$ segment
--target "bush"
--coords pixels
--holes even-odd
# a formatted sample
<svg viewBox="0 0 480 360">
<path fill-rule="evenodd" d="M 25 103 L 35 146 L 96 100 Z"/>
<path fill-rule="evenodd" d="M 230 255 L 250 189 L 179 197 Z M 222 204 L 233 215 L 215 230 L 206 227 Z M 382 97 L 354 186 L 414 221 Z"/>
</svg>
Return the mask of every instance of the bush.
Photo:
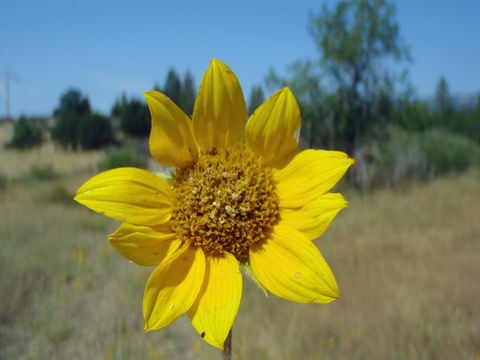
<svg viewBox="0 0 480 360">
<path fill-rule="evenodd" d="M 43 139 L 41 130 L 37 122 L 33 119 L 29 119 L 22 115 L 19 120 L 15 123 L 14 127 L 14 131 L 12 139 L 6 146 L 19 149 L 25 149 L 40 145 L 42 143 Z"/>
<path fill-rule="evenodd" d="M 70 205 L 74 204 L 73 197 L 74 199 L 75 194 L 69 190 L 62 184 L 57 184 L 47 195 L 47 200 L 48 200 L 55 203 L 60 203 L 68 205 Z"/>
<path fill-rule="evenodd" d="M 356 163 L 352 170 L 351 179 L 355 185 L 363 189 L 379 186 L 394 187 L 413 180 L 427 180 L 445 174 L 464 171 L 471 166 L 480 164 L 480 145 L 462 136 L 454 134 L 444 130 L 436 129 L 420 133 L 410 133 L 396 129 L 392 132 L 388 139 L 371 143 L 367 146 L 358 150 L 354 155 Z"/>
<path fill-rule="evenodd" d="M 471 166 L 480 164 L 480 145 L 465 137 L 451 133 L 445 130 L 433 130 L 428 132 L 423 135 L 421 144 L 422 150 L 428 161 L 431 173 L 434 176 L 441 175 L 453 172 L 462 172 Z"/>
<path fill-rule="evenodd" d="M 115 168 L 122 167 L 129 167 L 146 168 L 147 164 L 147 158 L 142 156 L 141 156 L 131 149 L 127 148 L 118 148 L 120 149 L 115 149 L 107 153 L 107 154 L 103 160 L 99 162 L 98 167 L 99 171 L 103 171 Z"/>
<path fill-rule="evenodd" d="M 354 155 L 356 163 L 352 170 L 350 175 L 351 179 L 356 186 L 362 189 L 368 189 L 380 186 L 393 187 L 408 180 L 424 180 L 428 178 L 428 169 L 427 160 L 420 147 L 417 137 L 408 137 L 405 132 L 400 132 L 388 140 L 371 143 L 364 147 L 357 150 Z"/>
</svg>

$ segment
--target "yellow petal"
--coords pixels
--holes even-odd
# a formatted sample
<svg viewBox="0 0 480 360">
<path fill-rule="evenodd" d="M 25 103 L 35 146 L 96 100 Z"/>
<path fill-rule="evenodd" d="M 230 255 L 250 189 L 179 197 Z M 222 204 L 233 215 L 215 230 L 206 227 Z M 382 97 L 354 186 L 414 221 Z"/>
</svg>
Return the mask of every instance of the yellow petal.
<svg viewBox="0 0 480 360">
<path fill-rule="evenodd" d="M 206 262 L 205 281 L 200 291 L 197 299 L 188 313 L 191 320 L 192 324 L 206 342 L 218 348 L 223 349 L 224 342 L 232 326 L 240 304 L 242 289 L 242 277 L 239 270 L 239 263 L 233 255 L 227 253 L 223 256 L 212 256 L 206 255 Z"/>
<path fill-rule="evenodd" d="M 344 153 L 338 151 L 316 150 L 304 150 L 296 155 L 283 169 L 279 170 L 274 169 L 273 175 L 277 185 L 277 193 L 279 197 L 279 206 L 287 208 L 297 208 L 303 206 L 314 199 L 330 190 L 340 179 L 351 165 L 355 162 Z"/>
<path fill-rule="evenodd" d="M 144 170 L 133 168 L 119 168 L 103 172 L 89 179 L 77 192 L 75 200 L 89 208 L 106 216 L 134 224 L 152 226 L 164 223 L 169 220 L 171 213 L 171 204 L 169 198 L 169 187 L 165 180 L 154 174 Z"/>
<path fill-rule="evenodd" d="M 172 231 L 168 225 L 153 227 L 138 226 L 127 223 L 123 223 L 116 231 L 108 237 L 112 247 L 124 256 L 137 264 L 145 266 L 154 266 L 159 264 L 165 258 L 174 252 L 180 245 L 181 241 L 176 238 L 176 234 Z"/>
<path fill-rule="evenodd" d="M 143 310 L 145 321 L 145 331 L 149 331 L 167 326 L 173 321 L 188 311 L 197 297 L 204 280 L 205 270 L 205 257 L 202 249 L 186 244 L 167 259 L 156 268 L 148 280 L 145 291 L 143 305 Z"/>
<path fill-rule="evenodd" d="M 150 110 L 152 121 L 152 128 L 149 143 L 151 154 L 158 162 L 166 166 L 177 167 L 185 167 L 194 160 L 198 153 L 198 146 L 194 138 L 192 122 L 188 116 L 175 104 L 165 95 L 157 91 L 152 91 L 143 93 Z"/>
<path fill-rule="evenodd" d="M 337 283 L 328 265 L 319 251 L 312 242 L 307 239 L 303 234 L 281 223 L 275 227 L 271 238 L 253 246 L 250 250 L 250 262 L 253 270 L 261 284 L 268 290 L 274 294 L 285 299 L 302 303 L 327 303 L 339 298 Z"/>
<path fill-rule="evenodd" d="M 234 73 L 225 64 L 218 60 L 212 59 L 209 67 L 205 73 L 200 86 L 193 113 L 193 126 L 197 141 L 202 146 L 204 151 L 208 152 L 214 148 L 219 148 L 238 143 L 243 139 L 246 120 L 246 106 L 242 90 L 238 81 Z"/>
<path fill-rule="evenodd" d="M 246 126 L 246 146 L 254 152 L 262 157 L 265 164 L 274 167 L 281 167 L 296 154 L 298 146 L 298 134 L 300 130 L 301 122 L 300 110 L 292 93 L 287 87 L 274 94 L 259 107 L 250 117 Z"/>
<path fill-rule="evenodd" d="M 317 238 L 324 233 L 335 216 L 341 209 L 345 208 L 348 204 L 340 193 L 327 193 L 322 195 L 298 209 L 280 209 L 280 215 L 282 223 L 291 227 L 301 232 L 309 239 L 313 239 Z"/>
</svg>

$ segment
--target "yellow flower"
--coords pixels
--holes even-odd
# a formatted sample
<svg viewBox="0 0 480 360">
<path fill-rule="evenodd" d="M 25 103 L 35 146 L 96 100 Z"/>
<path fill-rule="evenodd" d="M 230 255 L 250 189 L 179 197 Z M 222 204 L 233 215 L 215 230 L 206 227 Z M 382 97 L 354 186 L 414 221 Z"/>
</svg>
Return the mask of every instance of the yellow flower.
<svg viewBox="0 0 480 360">
<path fill-rule="evenodd" d="M 213 59 L 202 80 L 191 119 L 162 93 L 153 91 L 144 93 L 152 116 L 152 129 L 150 137 L 150 151 L 154 158 L 163 165 L 176 168 L 167 179 L 141 169 L 120 168 L 107 171 L 93 177 L 78 190 L 75 200 L 95 211 L 123 222 L 117 231 L 109 237 L 112 246 L 123 255 L 137 264 L 156 267 L 146 285 L 143 310 L 147 331 L 164 327 L 187 312 L 193 325 L 209 344 L 221 348 L 234 321 L 241 300 L 242 280 L 239 264 L 245 265 L 262 286 L 279 297 L 302 303 L 327 303 L 340 297 L 334 275 L 312 241 L 324 232 L 333 218 L 347 203 L 341 195 L 329 192 L 354 161 L 345 154 L 337 151 L 307 150 L 297 153 L 298 139 L 301 123 L 300 112 L 295 99 L 288 88 L 284 88 L 265 101 L 247 121 L 246 107 L 242 91 L 236 76 L 224 63 Z"/>
</svg>

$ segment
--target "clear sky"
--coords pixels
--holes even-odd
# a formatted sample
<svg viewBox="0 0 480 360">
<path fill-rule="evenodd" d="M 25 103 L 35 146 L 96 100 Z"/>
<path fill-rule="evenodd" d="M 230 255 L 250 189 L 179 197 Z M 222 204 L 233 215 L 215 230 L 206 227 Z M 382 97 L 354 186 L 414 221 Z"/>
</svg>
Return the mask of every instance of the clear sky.
<svg viewBox="0 0 480 360">
<path fill-rule="evenodd" d="M 73 85 L 87 95 L 93 108 L 109 114 L 113 102 L 123 92 L 140 97 L 142 91 L 150 90 L 155 82 L 163 84 L 168 67 L 174 66 L 181 75 L 188 69 L 193 73 L 197 86 L 212 57 L 222 60 L 237 74 L 247 99 L 252 85 L 261 83 L 270 66 L 282 73 L 287 65 L 298 59 L 318 58 L 315 47 L 306 29 L 309 10 L 317 11 L 325 2 L 331 6 L 336 2 L 332 0 L 324 1 L 301 0 L 295 1 L 270 0 L 214 1 L 158 1 L 143 2 L 58 0 L 48 1 L 3 0 L 0 5 L 0 117 L 5 116 L 5 74 L 8 68 L 11 74 L 11 113 L 15 116 L 24 113 L 31 115 L 49 115 L 57 105 L 60 94 Z M 411 81 L 420 96 L 428 96 L 434 93 L 435 85 L 442 74 L 447 78 L 452 94 L 468 94 L 480 91 L 480 0 L 416 0 L 396 0 L 397 16 L 403 38 L 410 47 L 414 61 L 409 67 Z"/>
</svg>

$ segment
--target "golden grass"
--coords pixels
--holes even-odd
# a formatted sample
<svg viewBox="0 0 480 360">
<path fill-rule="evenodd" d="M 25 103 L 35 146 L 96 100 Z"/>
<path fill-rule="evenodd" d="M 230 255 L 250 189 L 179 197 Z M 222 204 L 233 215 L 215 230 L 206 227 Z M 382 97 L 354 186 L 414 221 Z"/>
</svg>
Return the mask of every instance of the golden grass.
<svg viewBox="0 0 480 360">
<path fill-rule="evenodd" d="M 33 166 L 42 167 L 49 166 L 56 172 L 64 174 L 78 174 L 96 171 L 98 163 L 104 156 L 104 151 L 100 150 L 94 151 L 80 151 L 76 152 L 70 151 L 64 151 L 49 142 L 39 147 L 27 150 L 0 149 L 0 154 L 1 174 L 10 178 L 20 177 L 28 172 Z"/>
<path fill-rule="evenodd" d="M 48 141 L 42 144 L 41 146 L 26 150 L 5 149 L 4 147 L 11 139 L 13 135 L 13 124 L 9 122 L 0 122 L 0 174 L 9 178 L 17 178 L 23 176 L 34 166 L 41 167 L 49 167 L 58 173 L 70 175 L 96 171 L 98 163 L 104 156 L 105 152 L 101 150 L 95 151 L 80 151 L 76 152 L 70 151 L 65 151 Z"/>
<path fill-rule="evenodd" d="M 365 195 L 354 193 L 346 194 L 351 206 L 339 214 L 328 231 L 317 243 L 333 270 L 339 284 L 342 298 L 325 306 L 296 304 L 270 296 L 266 298 L 247 278 L 240 309 L 234 328 L 233 351 L 235 359 L 480 359 L 480 266 L 479 262 L 480 246 L 480 175 L 477 170 L 463 176 L 441 179 L 426 185 L 413 185 L 400 191 L 381 191 Z M 135 266 L 113 251 L 106 240 L 106 235 L 114 230 L 118 223 L 93 213 L 70 200 L 73 191 L 93 173 L 84 172 L 55 182 L 9 186 L 0 195 L 0 359 L 221 359 L 220 352 L 203 342 L 184 316 L 163 330 L 143 333 L 142 302 L 143 288 L 152 269 Z M 96 164 L 95 154 L 62 154 L 53 153 L 52 157 L 61 156 L 82 162 L 82 166 L 58 162 L 58 172 L 69 173 L 89 170 L 88 163 Z M 23 172 L 13 167 L 8 173 Z"/>
<path fill-rule="evenodd" d="M 11 140 L 13 133 L 13 129 L 14 127 L 12 122 L 8 121 L 0 121 L 0 148 L 1 148 Z"/>
</svg>

